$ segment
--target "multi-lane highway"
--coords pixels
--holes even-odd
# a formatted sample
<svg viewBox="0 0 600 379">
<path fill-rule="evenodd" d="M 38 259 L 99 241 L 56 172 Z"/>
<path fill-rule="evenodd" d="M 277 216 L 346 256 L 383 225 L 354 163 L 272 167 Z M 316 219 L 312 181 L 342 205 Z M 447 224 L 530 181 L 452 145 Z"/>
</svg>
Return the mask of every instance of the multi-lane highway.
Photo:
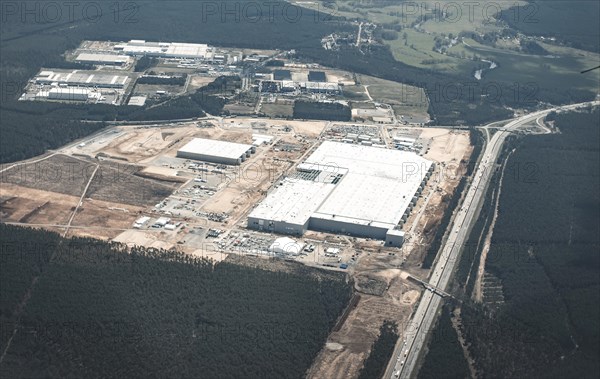
<svg viewBox="0 0 600 379">
<path fill-rule="evenodd" d="M 431 286 L 445 291 L 455 268 L 462 247 L 468 236 L 471 225 L 476 218 L 495 164 L 506 138 L 510 133 L 552 111 L 560 111 L 569 110 L 588 105 L 599 105 L 599 101 L 552 108 L 535 112 L 515 119 L 496 132 L 488 143 L 473 177 L 461 207 L 455 215 L 451 230 L 432 271 L 429 280 Z M 432 291 L 426 290 L 423 294 L 418 307 L 406 329 L 403 337 L 399 338 L 385 374 L 384 378 L 408 378 L 416 376 L 416 370 L 419 358 L 428 336 L 434 325 L 438 309 L 442 302 L 442 297 Z"/>
</svg>

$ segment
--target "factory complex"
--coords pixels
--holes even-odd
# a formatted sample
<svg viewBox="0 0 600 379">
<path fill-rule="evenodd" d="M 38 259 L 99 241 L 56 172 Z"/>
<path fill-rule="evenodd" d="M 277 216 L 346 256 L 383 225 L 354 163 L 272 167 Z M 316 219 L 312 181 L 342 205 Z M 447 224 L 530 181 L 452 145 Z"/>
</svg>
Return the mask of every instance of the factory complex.
<svg viewBox="0 0 600 379">
<path fill-rule="evenodd" d="M 171 42 L 151 42 L 143 40 L 131 40 L 124 43 L 119 43 L 112 46 L 114 52 L 134 57 L 143 56 L 147 56 L 170 59 L 184 59 L 210 62 L 221 63 L 235 63 L 242 60 L 240 52 L 226 54 L 217 50 L 217 49 L 206 44 Z"/>
<path fill-rule="evenodd" d="M 293 71 L 286 69 L 276 69 L 264 79 L 259 81 L 258 92 L 271 93 L 286 93 L 294 92 L 325 93 L 338 94 L 342 93 L 342 86 L 340 83 L 328 80 L 326 73 L 321 71 Z"/>
<path fill-rule="evenodd" d="M 387 246 L 402 246 L 404 233 L 396 229 L 409 215 L 433 170 L 432 162 L 410 152 L 329 141 L 324 141 L 305 161 L 297 166 L 295 173 L 278 182 L 275 187 L 268 195 L 248 216 L 248 227 L 252 229 L 301 236 L 307 229 L 384 240 Z"/>
</svg>

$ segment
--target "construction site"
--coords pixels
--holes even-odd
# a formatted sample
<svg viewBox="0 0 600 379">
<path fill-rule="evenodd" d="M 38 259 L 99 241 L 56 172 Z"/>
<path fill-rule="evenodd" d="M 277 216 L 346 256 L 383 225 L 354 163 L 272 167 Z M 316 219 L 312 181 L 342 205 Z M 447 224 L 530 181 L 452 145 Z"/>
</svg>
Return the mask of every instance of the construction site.
<svg viewBox="0 0 600 379">
<path fill-rule="evenodd" d="M 424 278 L 427 271 L 420 268 L 424 253 L 471 152 L 468 132 L 443 129 L 320 121 L 274 120 L 234 117 L 208 117 L 199 121 L 164 124 L 114 126 L 38 158 L 2 167 L 1 175 L 0 214 L 2 222 L 46 228 L 68 236 L 87 236 L 134 245 L 176 250 L 221 261 L 226 259 L 249 260 L 268 266 L 276 259 L 284 266 L 289 260 L 310 267 L 346 272 L 354 281 L 358 299 L 335 330 L 311 370 L 311 377 L 343 377 L 355 375 L 366 357 L 384 319 L 396 320 L 400 326 L 407 321 L 423 287 L 406 279 L 406 274 Z"/>
</svg>

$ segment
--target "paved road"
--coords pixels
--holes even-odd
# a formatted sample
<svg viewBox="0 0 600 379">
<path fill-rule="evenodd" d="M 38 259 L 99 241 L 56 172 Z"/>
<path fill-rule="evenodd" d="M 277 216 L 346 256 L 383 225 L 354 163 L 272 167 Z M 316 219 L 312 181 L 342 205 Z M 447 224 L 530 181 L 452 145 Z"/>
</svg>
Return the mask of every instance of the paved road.
<svg viewBox="0 0 600 379">
<path fill-rule="evenodd" d="M 505 139 L 512 132 L 526 124 L 552 111 L 572 110 L 578 107 L 592 104 L 599 105 L 599 100 L 591 103 L 585 103 L 553 108 L 532 113 L 515 119 L 496 132 L 487 145 L 460 209 L 456 215 L 446 242 L 431 273 L 429 284 L 442 290 L 446 290 L 452 274 L 459 257 L 460 250 L 467 238 L 471 225 L 475 221 L 495 164 Z M 416 376 L 416 370 L 420 355 L 436 320 L 438 310 L 443 298 L 427 289 L 423 295 L 403 338 L 399 339 L 385 374 L 384 378 L 408 378 Z"/>
</svg>

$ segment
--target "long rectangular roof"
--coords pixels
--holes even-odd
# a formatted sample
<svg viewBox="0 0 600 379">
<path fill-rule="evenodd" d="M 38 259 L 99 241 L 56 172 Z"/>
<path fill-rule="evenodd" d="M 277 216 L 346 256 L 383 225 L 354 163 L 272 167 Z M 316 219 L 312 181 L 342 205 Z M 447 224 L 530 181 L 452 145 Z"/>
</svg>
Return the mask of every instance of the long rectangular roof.
<svg viewBox="0 0 600 379">
<path fill-rule="evenodd" d="M 125 55 L 106 54 L 90 53 L 80 53 L 75 60 L 80 61 L 93 62 L 114 63 L 127 63 L 130 58 Z"/>
<path fill-rule="evenodd" d="M 343 177 L 326 201 L 320 206 L 315 215 L 325 218 L 329 215 L 337 218 L 344 217 L 358 224 L 379 223 L 388 224 L 392 227 L 398 223 L 432 164 L 433 163 L 413 153 L 367 146 L 326 141 L 305 161 L 317 165 L 330 165 L 348 169 L 348 173 Z"/>
<path fill-rule="evenodd" d="M 299 224 L 303 224 L 311 217 L 339 222 L 389 229 L 393 228 L 398 224 L 430 168 L 433 163 L 413 153 L 369 146 L 324 141 L 318 149 L 296 168 L 299 172 L 313 174 L 305 176 L 305 180 L 300 179 L 285 181 L 283 185 L 269 194 L 265 200 L 251 213 L 251 217 Z M 330 180 L 337 176 L 340 180 Z"/>
<path fill-rule="evenodd" d="M 274 190 L 251 212 L 249 216 L 260 219 L 265 219 L 297 225 L 304 225 L 335 187 L 335 184 L 298 179 L 293 179 L 287 178 Z"/>
<path fill-rule="evenodd" d="M 227 158 L 233 159 L 237 159 L 239 158 L 252 148 L 252 145 L 235 143 L 231 142 L 199 138 L 195 138 L 178 150 L 179 152 Z"/>
</svg>

